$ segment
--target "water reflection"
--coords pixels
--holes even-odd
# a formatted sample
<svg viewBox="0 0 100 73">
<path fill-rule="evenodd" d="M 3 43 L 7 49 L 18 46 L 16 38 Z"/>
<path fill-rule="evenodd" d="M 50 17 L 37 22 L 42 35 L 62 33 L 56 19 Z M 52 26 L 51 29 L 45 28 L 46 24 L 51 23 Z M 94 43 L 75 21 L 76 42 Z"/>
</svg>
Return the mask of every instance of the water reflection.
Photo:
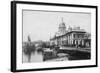
<svg viewBox="0 0 100 73">
<path fill-rule="evenodd" d="M 41 52 L 35 51 L 35 52 L 31 54 L 31 62 L 43 62 L 43 53 Z"/>
<path fill-rule="evenodd" d="M 58 53 L 56 55 L 51 52 L 48 52 L 44 53 L 43 50 L 35 48 L 37 50 L 32 51 L 30 55 L 30 62 L 29 60 L 29 56 L 23 52 L 23 63 L 27 63 L 31 62 L 29 63 L 33 62 L 37 62 L 50 61 L 62 61 L 75 60 L 79 60 L 90 59 L 90 54 L 88 53 L 84 53 L 78 52 L 77 51 L 75 55 L 70 55 L 67 53 L 66 52 L 66 51 L 61 52 L 63 51 L 61 51 Z M 43 48 L 42 47 L 42 49 L 43 49 Z M 54 52 L 54 51 L 53 50 L 53 52 Z"/>
<path fill-rule="evenodd" d="M 31 53 L 30 60 L 30 62 L 43 62 L 43 53 L 44 52 L 40 51 L 35 50 L 35 51 Z M 23 62 L 28 62 L 28 61 L 29 57 L 28 59 L 29 56 L 24 54 L 23 52 Z"/>
</svg>

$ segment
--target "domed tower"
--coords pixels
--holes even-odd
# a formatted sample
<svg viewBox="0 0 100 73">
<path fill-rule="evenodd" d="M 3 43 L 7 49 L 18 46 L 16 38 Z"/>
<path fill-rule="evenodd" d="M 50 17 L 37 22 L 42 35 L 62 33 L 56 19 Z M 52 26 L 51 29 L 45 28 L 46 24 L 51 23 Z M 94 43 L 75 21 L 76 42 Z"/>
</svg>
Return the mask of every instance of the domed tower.
<svg viewBox="0 0 100 73">
<path fill-rule="evenodd" d="M 62 21 L 59 25 L 59 32 L 65 32 L 66 31 L 66 27 L 62 17 Z"/>
<path fill-rule="evenodd" d="M 57 36 L 60 36 L 66 34 L 66 27 L 64 21 L 63 23 L 63 19 L 62 17 L 62 21 L 59 25 L 58 33 L 57 31 L 55 35 Z"/>
</svg>

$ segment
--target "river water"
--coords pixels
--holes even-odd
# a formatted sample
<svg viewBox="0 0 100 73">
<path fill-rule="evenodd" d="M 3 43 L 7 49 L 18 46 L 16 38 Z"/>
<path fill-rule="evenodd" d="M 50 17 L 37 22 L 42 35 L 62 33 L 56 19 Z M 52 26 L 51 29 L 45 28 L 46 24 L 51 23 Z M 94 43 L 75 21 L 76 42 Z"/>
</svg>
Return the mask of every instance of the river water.
<svg viewBox="0 0 100 73">
<path fill-rule="evenodd" d="M 36 52 L 32 53 L 31 54 L 30 62 L 43 62 L 43 53 L 41 52 L 34 51 Z M 28 56 L 23 53 L 23 63 L 26 62 L 28 62 Z"/>
<path fill-rule="evenodd" d="M 40 52 L 35 51 L 35 52 L 31 54 L 30 62 L 43 62 L 43 54 L 44 53 Z M 61 58 L 50 59 L 46 61 L 61 61 L 68 60 L 68 57 L 59 57 Z M 28 56 L 23 53 L 23 63 L 27 63 L 28 61 Z"/>
<path fill-rule="evenodd" d="M 71 56 L 70 55 L 62 57 L 59 58 L 59 57 L 53 59 L 45 60 L 48 61 L 62 61 L 75 60 L 88 59 L 87 57 L 86 59 L 87 55 L 85 56 L 84 57 L 85 53 L 83 56 L 79 55 L 79 57 Z M 41 52 L 35 51 L 32 53 L 31 52 L 30 62 L 43 62 L 44 60 L 43 52 L 39 51 Z M 29 59 L 27 54 L 26 56 L 23 52 L 22 59 L 23 64 L 24 63 L 28 63 L 29 62 L 28 58 Z"/>
</svg>

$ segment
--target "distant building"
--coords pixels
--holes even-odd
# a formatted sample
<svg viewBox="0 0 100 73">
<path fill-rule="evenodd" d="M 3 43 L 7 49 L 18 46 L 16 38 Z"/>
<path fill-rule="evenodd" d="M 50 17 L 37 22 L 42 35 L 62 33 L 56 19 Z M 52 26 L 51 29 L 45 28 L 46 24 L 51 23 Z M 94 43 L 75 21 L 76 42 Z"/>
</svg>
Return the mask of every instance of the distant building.
<svg viewBox="0 0 100 73">
<path fill-rule="evenodd" d="M 88 34 L 85 30 L 80 28 L 81 27 L 77 27 L 73 28 L 69 26 L 69 27 L 66 31 L 66 27 L 64 22 L 62 18 L 62 22 L 59 24 L 59 28 L 58 32 L 56 32 L 54 36 L 50 39 L 51 44 L 53 45 L 57 45 L 62 46 L 63 45 L 70 46 L 74 46 L 78 45 L 90 47 L 91 43 L 90 44 L 91 40 L 91 36 L 90 38 L 91 35 L 88 35 Z"/>
</svg>

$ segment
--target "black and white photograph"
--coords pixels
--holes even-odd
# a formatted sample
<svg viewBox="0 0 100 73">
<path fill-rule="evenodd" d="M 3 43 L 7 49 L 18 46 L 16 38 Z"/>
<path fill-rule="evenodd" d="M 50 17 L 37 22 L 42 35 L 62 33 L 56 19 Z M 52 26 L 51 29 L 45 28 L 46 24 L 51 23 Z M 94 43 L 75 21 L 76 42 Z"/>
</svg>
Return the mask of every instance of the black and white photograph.
<svg viewBox="0 0 100 73">
<path fill-rule="evenodd" d="M 18 72 L 27 71 L 33 71 L 44 70 L 63 69 L 76 68 L 93 67 L 97 67 L 97 6 L 82 5 L 62 4 L 52 3 L 32 2 L 28 2 L 12 1 L 12 7 L 11 11 L 12 15 L 11 22 L 11 30 L 12 36 L 11 40 L 12 44 L 11 53 L 11 68 L 12 72 L 15 72 L 20 71 Z"/>
<path fill-rule="evenodd" d="M 23 57 L 23 63 L 38 62 L 44 62 L 61 61 L 66 61 L 81 60 L 91 59 L 91 14 L 89 13 L 70 12 L 61 12 L 47 11 L 43 11 L 27 10 L 23 10 L 23 36 L 23 40 L 22 44 L 23 50 L 22 59 Z"/>
</svg>

